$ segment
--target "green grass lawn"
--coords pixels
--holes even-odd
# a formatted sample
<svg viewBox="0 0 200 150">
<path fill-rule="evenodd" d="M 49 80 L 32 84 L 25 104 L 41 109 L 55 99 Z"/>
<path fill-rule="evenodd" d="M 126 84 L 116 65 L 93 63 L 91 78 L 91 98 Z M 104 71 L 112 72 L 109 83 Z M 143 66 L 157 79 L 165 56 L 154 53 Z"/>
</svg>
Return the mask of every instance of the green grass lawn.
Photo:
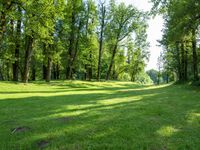
<svg viewBox="0 0 200 150">
<path fill-rule="evenodd" d="M 117 150 L 115 149 L 126 150 L 130 149 L 135 150 L 178 150 L 200 150 L 200 89 L 188 86 L 178 85 L 144 86 L 135 84 L 128 82 L 104 82 L 100 83 L 94 82 L 68 81 L 60 82 L 53 82 L 49 85 L 42 82 L 32 83 L 27 85 L 4 82 L 0 82 L 0 149 L 16 150 L 21 149 L 38 149 L 43 148 L 57 150 L 79 150 L 96 149 L 101 150 L 107 149 Z"/>
</svg>

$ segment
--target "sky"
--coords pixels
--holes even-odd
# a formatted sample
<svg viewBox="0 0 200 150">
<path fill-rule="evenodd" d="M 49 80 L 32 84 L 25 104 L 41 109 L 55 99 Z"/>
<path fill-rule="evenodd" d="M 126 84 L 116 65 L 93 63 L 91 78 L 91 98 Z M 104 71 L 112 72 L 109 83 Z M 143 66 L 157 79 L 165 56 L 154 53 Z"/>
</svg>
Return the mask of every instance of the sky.
<svg viewBox="0 0 200 150">
<path fill-rule="evenodd" d="M 162 31 L 164 22 L 162 16 L 157 16 L 153 18 L 152 18 L 148 21 L 149 27 L 147 31 L 148 37 L 148 39 L 147 39 L 150 44 L 150 49 L 149 47 L 150 54 L 150 58 L 148 63 L 147 61 L 147 65 L 145 69 L 145 70 L 156 69 L 157 69 L 157 60 L 159 56 L 161 51 L 162 51 L 162 48 L 158 46 L 160 44 L 156 41 L 159 40 L 161 40 L 162 36 Z M 152 5 L 148 0 L 118 0 L 118 2 L 123 2 L 127 4 L 131 4 L 135 6 L 136 7 L 141 10 L 148 11 L 151 9 Z"/>
</svg>

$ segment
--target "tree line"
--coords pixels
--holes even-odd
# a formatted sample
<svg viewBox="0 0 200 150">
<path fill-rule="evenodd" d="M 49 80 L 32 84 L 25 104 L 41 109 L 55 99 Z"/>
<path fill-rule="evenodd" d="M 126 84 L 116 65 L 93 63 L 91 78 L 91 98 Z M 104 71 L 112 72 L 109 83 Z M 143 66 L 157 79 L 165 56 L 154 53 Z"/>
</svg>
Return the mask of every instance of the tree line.
<svg viewBox="0 0 200 150">
<path fill-rule="evenodd" d="M 94 79 L 98 80 L 105 79 L 107 80 L 112 79 L 116 80 L 121 79 L 125 79 L 135 81 L 137 77 L 140 73 L 144 72 L 145 62 L 148 58 L 148 47 L 146 30 L 147 26 L 148 13 L 139 10 L 133 6 L 115 2 L 115 0 L 106 1 L 100 0 L 98 1 L 92 0 L 8 0 L 0 0 L 0 80 L 9 80 L 25 82 L 39 80 L 46 80 L 48 83 L 51 80 L 66 79 L 70 80 L 75 79 L 90 80 Z"/>
<path fill-rule="evenodd" d="M 163 15 L 165 21 L 163 33 L 163 37 L 160 43 L 164 49 L 162 56 L 162 67 L 165 72 L 170 76 L 174 76 L 176 80 L 181 82 L 194 81 L 194 82 L 199 81 L 199 58 L 200 50 L 198 45 L 200 40 L 199 34 L 200 16 L 200 1 L 194 0 L 167 0 L 169 1 L 163 0 L 151 0 L 154 4 L 152 11 L 154 14 L 159 13 Z"/>
</svg>

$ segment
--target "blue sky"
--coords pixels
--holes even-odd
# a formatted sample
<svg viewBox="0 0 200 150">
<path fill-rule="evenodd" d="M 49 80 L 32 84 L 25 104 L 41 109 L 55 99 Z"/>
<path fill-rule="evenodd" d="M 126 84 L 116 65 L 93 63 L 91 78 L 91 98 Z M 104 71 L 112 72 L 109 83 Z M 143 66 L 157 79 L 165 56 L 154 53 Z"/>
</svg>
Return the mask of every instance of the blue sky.
<svg viewBox="0 0 200 150">
<path fill-rule="evenodd" d="M 148 42 L 150 42 L 150 46 L 149 50 L 151 55 L 150 58 L 149 62 L 147 64 L 146 70 L 153 69 L 157 69 L 157 59 L 160 54 L 160 53 L 162 50 L 162 48 L 156 45 L 160 44 L 156 41 L 159 40 L 162 38 L 162 32 L 163 26 L 164 20 L 163 22 L 162 16 L 157 16 L 153 18 L 152 18 L 148 21 L 149 27 L 147 32 L 148 36 Z M 119 2 L 123 2 L 127 4 L 131 4 L 135 6 L 139 9 L 141 10 L 148 11 L 151 9 L 152 5 L 148 0 L 116 0 Z"/>
</svg>

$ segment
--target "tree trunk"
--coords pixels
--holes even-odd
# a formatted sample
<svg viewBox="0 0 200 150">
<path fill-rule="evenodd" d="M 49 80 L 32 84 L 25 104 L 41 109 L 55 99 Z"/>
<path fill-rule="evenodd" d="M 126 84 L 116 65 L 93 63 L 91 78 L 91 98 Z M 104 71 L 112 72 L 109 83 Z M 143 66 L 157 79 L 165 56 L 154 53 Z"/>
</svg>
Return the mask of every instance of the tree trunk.
<svg viewBox="0 0 200 150">
<path fill-rule="evenodd" d="M 166 81 L 168 85 L 169 82 L 169 74 L 167 72 L 166 79 L 167 77 Z"/>
<path fill-rule="evenodd" d="M 88 78 L 90 82 L 92 79 L 93 74 L 92 69 L 92 65 L 90 65 L 90 67 L 88 69 Z"/>
<path fill-rule="evenodd" d="M 3 6 L 2 7 L 3 9 L 1 11 L 0 17 L 1 15 L 0 22 L 0 54 L 2 51 L 2 43 L 4 34 L 6 31 L 6 15 L 7 11 L 11 8 L 12 4 L 11 0 L 9 0 L 1 2 Z"/>
<path fill-rule="evenodd" d="M 7 60 L 8 62 L 6 64 L 6 69 L 7 81 L 10 81 L 10 67 L 9 63 L 10 65 L 9 60 Z"/>
<path fill-rule="evenodd" d="M 15 48 L 15 52 L 13 53 L 15 53 L 14 58 L 15 56 L 15 61 L 13 65 L 13 81 L 18 81 L 19 79 L 19 53 L 20 45 L 21 29 L 21 18 L 19 18 L 17 22 L 16 33 L 16 40 L 15 44 L 16 42 L 15 46 L 16 44 Z M 18 11 L 21 13 L 20 7 L 18 7 Z"/>
<path fill-rule="evenodd" d="M 56 73 L 57 77 L 55 78 L 60 79 L 60 73 L 59 64 L 57 62 L 56 69 Z"/>
<path fill-rule="evenodd" d="M 68 54 L 68 58 L 67 56 L 68 62 L 66 68 L 66 79 L 71 79 L 72 75 L 72 61 L 73 57 L 72 59 L 73 55 L 72 57 L 73 53 L 75 44 L 75 25 L 76 21 L 75 6 L 75 2 L 73 2 L 72 18 L 71 19 L 71 29 L 69 43 L 70 41 L 69 45 Z"/>
<path fill-rule="evenodd" d="M 44 62 L 43 63 L 43 80 L 45 80 L 47 75 L 46 76 L 47 68 Z"/>
<path fill-rule="evenodd" d="M 181 63 L 180 52 L 179 44 L 180 43 L 176 42 L 177 55 L 178 67 L 177 65 L 178 71 L 178 76 L 180 82 L 182 79 L 181 67 Z"/>
<path fill-rule="evenodd" d="M 32 54 L 33 46 L 32 48 L 33 44 L 33 37 L 32 37 L 28 35 L 26 38 L 25 57 L 24 65 L 24 69 L 23 73 L 22 82 L 26 83 L 28 82 L 29 74 L 30 65 Z"/>
<path fill-rule="evenodd" d="M 79 48 L 79 42 L 80 36 L 80 32 L 82 25 L 81 20 L 79 23 L 78 32 L 77 30 L 77 35 L 74 48 L 74 53 L 73 51 L 71 58 L 72 56 L 70 67 L 71 71 L 70 69 L 71 75 L 71 77 L 70 77 L 72 80 L 72 75 L 75 71 L 74 66 L 74 64 L 76 60 Z"/>
<path fill-rule="evenodd" d="M 187 82 L 188 78 L 188 51 L 186 47 L 185 50 L 185 69 L 184 70 L 185 74 L 184 72 L 185 76 L 185 79 Z"/>
<path fill-rule="evenodd" d="M 91 81 L 93 73 L 92 75 L 92 53 L 91 55 L 92 52 L 90 50 L 90 59 L 89 57 L 90 61 L 90 65 L 88 69 L 88 77 L 89 81 Z"/>
<path fill-rule="evenodd" d="M 185 81 L 185 54 L 184 45 L 182 41 L 181 46 L 181 77 L 182 77 L 181 81 Z"/>
<path fill-rule="evenodd" d="M 43 72 L 42 70 L 43 76 L 43 80 L 46 80 L 47 67 L 46 66 L 46 60 L 44 57 L 43 61 L 43 65 L 42 68 Z M 46 45 L 47 44 L 43 43 L 43 56 L 44 56 L 48 55 L 46 54 L 47 52 Z"/>
<path fill-rule="evenodd" d="M 1 18 L 0 31 L 0 54 L 2 51 L 2 43 L 4 34 L 6 30 L 6 16 L 5 12 L 2 11 L 1 14 Z"/>
<path fill-rule="evenodd" d="M 102 11 L 101 26 L 100 37 L 99 52 L 98 65 L 97 80 L 100 81 L 101 75 L 101 61 L 102 57 L 103 45 L 103 37 L 105 22 L 105 15 L 106 11 L 105 6 L 102 5 L 104 5 L 102 2 L 101 10 L 102 8 L 101 12 Z"/>
<path fill-rule="evenodd" d="M 135 74 L 136 73 L 132 72 L 131 77 L 131 81 L 134 82 L 135 82 Z"/>
<path fill-rule="evenodd" d="M 198 59 L 197 52 L 196 43 L 197 45 L 196 40 L 196 34 L 194 29 L 192 33 L 193 35 L 192 43 L 192 47 L 193 61 L 193 70 L 194 80 L 197 81 L 199 80 L 198 71 Z"/>
<path fill-rule="evenodd" d="M 118 43 L 116 43 L 114 47 L 112 55 L 111 60 L 108 71 L 106 76 L 106 80 L 109 80 L 111 71 L 112 71 L 113 63 L 114 65 L 114 60 L 117 50 Z"/>
<path fill-rule="evenodd" d="M 57 79 L 56 64 L 54 63 L 51 65 L 53 66 L 52 69 L 53 67 L 52 72 L 52 79 L 55 80 Z"/>
<path fill-rule="evenodd" d="M 0 80 L 2 80 L 3 82 L 4 79 L 1 67 L 0 65 Z"/>
<path fill-rule="evenodd" d="M 51 78 L 51 72 L 52 64 L 52 60 L 49 56 L 48 58 L 47 70 L 46 77 L 46 82 L 50 82 Z"/>
<path fill-rule="evenodd" d="M 84 80 L 87 80 L 87 65 L 85 65 L 85 71 L 84 76 Z"/>
<path fill-rule="evenodd" d="M 35 59 L 34 56 L 31 62 L 31 69 L 32 67 L 31 71 L 32 69 L 31 74 L 32 72 L 31 76 L 31 80 L 34 81 L 36 80 L 36 70 L 35 66 L 36 68 L 35 63 Z"/>
</svg>

